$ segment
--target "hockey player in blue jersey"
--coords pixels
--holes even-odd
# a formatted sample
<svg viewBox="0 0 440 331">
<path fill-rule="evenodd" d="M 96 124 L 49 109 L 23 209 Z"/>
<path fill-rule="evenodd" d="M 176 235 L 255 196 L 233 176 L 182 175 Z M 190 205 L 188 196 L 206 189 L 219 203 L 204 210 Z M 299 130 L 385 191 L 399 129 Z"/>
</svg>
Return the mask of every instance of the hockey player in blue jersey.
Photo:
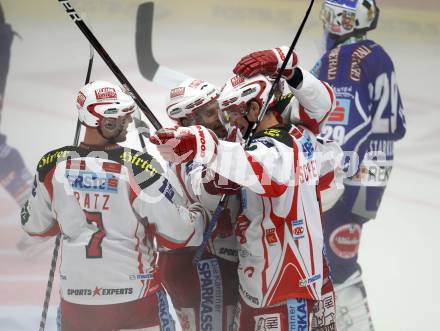
<svg viewBox="0 0 440 331">
<path fill-rule="evenodd" d="M 335 286 L 338 330 L 374 331 L 368 306 L 366 294 L 361 275 L 361 269 L 357 261 L 362 228 L 365 222 L 375 218 L 391 172 L 393 160 L 393 143 L 404 136 L 406 130 L 402 104 L 394 70 L 393 62 L 381 46 L 366 37 L 366 32 L 377 27 L 379 12 L 375 0 L 326 0 L 323 5 L 321 15 L 324 25 L 327 51 L 314 67 L 313 73 L 320 79 L 328 82 L 334 89 L 337 99 L 337 107 L 330 115 L 323 135 L 340 143 L 344 151 L 350 156 L 347 171 L 347 177 L 344 181 L 345 191 L 342 197 L 335 206 L 324 214 L 325 243 Z"/>
<path fill-rule="evenodd" d="M 7 144 L 7 137 L 0 132 L 0 188 L 4 189 L 20 206 L 25 202 L 32 183 L 32 176 L 26 167 L 20 154 L 16 149 Z M 0 124 L 1 119 L 7 76 L 9 69 L 11 51 L 11 47 L 15 32 L 12 29 L 10 24 L 6 23 L 3 11 L 0 3 Z"/>
</svg>

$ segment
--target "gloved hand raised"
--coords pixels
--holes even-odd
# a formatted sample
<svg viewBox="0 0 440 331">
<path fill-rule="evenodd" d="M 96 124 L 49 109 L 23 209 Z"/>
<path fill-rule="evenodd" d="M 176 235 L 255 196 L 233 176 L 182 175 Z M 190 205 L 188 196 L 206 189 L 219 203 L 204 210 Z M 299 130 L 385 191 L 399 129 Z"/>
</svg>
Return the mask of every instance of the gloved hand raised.
<svg viewBox="0 0 440 331">
<path fill-rule="evenodd" d="M 165 160 L 175 164 L 180 164 L 193 160 L 200 163 L 207 164 L 215 157 L 218 141 L 216 135 L 210 130 L 202 126 L 196 125 L 196 126 L 173 128 L 160 129 L 154 135 L 150 137 L 150 142 L 156 145 L 160 153 Z"/>
<path fill-rule="evenodd" d="M 235 74 L 247 77 L 251 77 L 258 74 L 273 75 L 277 73 L 281 67 L 289 48 L 286 46 L 282 46 L 273 49 L 254 52 L 242 58 L 237 64 L 233 70 Z M 293 52 L 281 76 L 287 80 L 293 77 L 294 70 L 298 63 L 298 58 L 295 52 Z"/>
</svg>

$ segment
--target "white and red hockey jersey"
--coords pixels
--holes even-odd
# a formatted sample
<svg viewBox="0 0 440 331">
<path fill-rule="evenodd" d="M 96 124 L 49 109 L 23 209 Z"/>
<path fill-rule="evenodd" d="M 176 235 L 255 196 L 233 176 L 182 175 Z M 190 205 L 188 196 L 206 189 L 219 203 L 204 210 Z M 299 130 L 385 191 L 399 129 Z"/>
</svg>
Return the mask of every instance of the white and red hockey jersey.
<svg viewBox="0 0 440 331">
<path fill-rule="evenodd" d="M 208 252 L 223 259 L 233 262 L 238 262 L 237 243 L 235 235 L 235 223 L 240 211 L 240 203 L 239 186 L 235 185 L 224 178 L 219 178 L 218 174 L 206 168 L 203 164 L 191 161 L 187 163 L 172 166 L 179 182 L 185 194 L 183 194 L 187 204 L 199 203 L 212 215 L 219 203 L 222 194 L 228 195 L 226 206 L 223 211 L 216 225 L 216 229 L 208 242 L 207 248 Z M 241 135 L 236 128 L 227 127 L 229 133 L 226 141 L 241 141 Z"/>
<path fill-rule="evenodd" d="M 95 146 L 82 145 L 78 147 L 69 146 L 47 153 L 39 162 L 31 196 L 22 211 L 22 227 L 31 236 L 55 236 L 60 230 L 62 234 L 60 273 L 61 297 L 71 303 L 94 305 L 120 303 L 136 300 L 155 292 L 160 286 L 156 264 L 156 252 L 153 242 L 153 236 L 163 249 L 172 249 L 200 245 L 207 216 L 197 204 L 191 205 L 188 209 L 174 203 L 174 189 L 161 174 L 160 165 L 148 154 L 115 145 L 106 146 L 101 151 Z"/>
<path fill-rule="evenodd" d="M 225 177 L 242 186 L 241 195 L 243 211 L 238 220 L 236 234 L 240 245 L 239 254 L 239 274 L 241 295 L 248 305 L 255 307 L 266 307 L 282 302 L 290 298 L 303 298 L 315 300 L 320 298 L 323 273 L 323 238 L 320 209 L 317 187 L 320 172 L 318 156 L 315 152 L 317 144 L 316 138 L 310 131 L 292 126 L 271 128 L 256 134 L 250 147 L 246 150 L 238 144 L 223 142 L 217 143 L 218 156 L 208 167 Z M 232 159 L 234 167 L 227 161 Z"/>
<path fill-rule="evenodd" d="M 251 145 L 246 149 L 238 143 L 222 141 L 206 143 L 212 146 L 216 145 L 212 158 L 206 155 L 195 160 L 205 162 L 209 169 L 241 186 L 241 197 L 242 213 L 237 220 L 236 234 L 239 245 L 239 265 L 240 295 L 246 303 L 255 308 L 271 306 L 285 301 L 290 298 L 320 299 L 323 276 L 323 239 L 318 180 L 328 174 L 327 184 L 333 181 L 337 155 L 331 156 L 327 153 L 322 153 L 326 148 L 316 138 L 328 114 L 334 106 L 334 95 L 328 85 L 317 80 L 304 71 L 304 79 L 300 88 L 294 90 L 295 98 L 290 101 L 288 119 L 302 125 L 297 127 L 293 125 L 279 126 L 267 129 L 254 135 Z"/>
</svg>

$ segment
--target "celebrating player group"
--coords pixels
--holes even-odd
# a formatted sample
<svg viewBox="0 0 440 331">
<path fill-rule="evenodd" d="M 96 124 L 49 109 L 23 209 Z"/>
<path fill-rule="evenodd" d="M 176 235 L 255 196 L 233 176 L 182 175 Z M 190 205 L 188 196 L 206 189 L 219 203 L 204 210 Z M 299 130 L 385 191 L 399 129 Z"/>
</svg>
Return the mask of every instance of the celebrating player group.
<svg viewBox="0 0 440 331">
<path fill-rule="evenodd" d="M 76 100 L 79 121 L 86 131 L 80 145 L 66 146 L 47 153 L 39 161 L 29 197 L 21 212 L 22 228 L 32 237 L 62 236 L 59 275 L 61 300 L 58 311 L 58 331 L 175 330 L 175 321 L 169 311 L 168 298 L 175 309 L 182 331 L 292 331 L 309 330 L 374 331 L 357 257 L 362 226 L 376 215 L 392 167 L 393 143 L 406 134 L 403 109 L 392 61 L 380 45 L 366 38 L 366 33 L 377 26 L 379 10 L 374 0 L 325 0 L 321 11 L 327 50 L 311 71 L 299 65 L 302 56 L 286 46 L 248 53 L 232 67 L 231 76 L 220 89 L 201 79 L 190 78 L 171 88 L 164 112 L 176 123 L 175 127 L 158 129 L 147 141 L 148 148 L 157 150 L 162 159 L 156 159 L 146 151 L 120 146 L 126 139 L 127 129 L 137 111 L 136 99 L 128 89 L 102 80 L 91 81 L 79 90 Z"/>
</svg>

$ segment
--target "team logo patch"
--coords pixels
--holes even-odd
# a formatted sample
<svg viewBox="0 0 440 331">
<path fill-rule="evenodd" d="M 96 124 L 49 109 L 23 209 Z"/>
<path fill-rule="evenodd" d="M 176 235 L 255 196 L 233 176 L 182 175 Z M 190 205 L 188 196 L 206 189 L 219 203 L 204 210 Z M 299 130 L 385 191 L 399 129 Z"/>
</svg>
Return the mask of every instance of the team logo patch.
<svg viewBox="0 0 440 331">
<path fill-rule="evenodd" d="M 175 88 L 170 91 L 170 99 L 176 98 L 176 97 L 184 95 L 185 91 L 185 87 L 177 87 L 179 88 Z"/>
<path fill-rule="evenodd" d="M 292 235 L 294 240 L 299 240 L 304 238 L 305 237 L 305 233 L 304 220 L 300 219 L 302 220 L 293 220 L 292 223 Z"/>
<path fill-rule="evenodd" d="M 302 137 L 299 141 L 302 147 L 302 151 L 307 160 L 312 159 L 314 151 L 314 147 L 310 137 L 307 133 L 305 131 Z"/>
<path fill-rule="evenodd" d="M 118 193 L 118 178 L 110 173 L 102 173 L 87 171 L 76 171 L 68 170 L 65 175 L 69 183 L 74 190 L 79 191 L 92 191 L 101 192 Z"/>
<path fill-rule="evenodd" d="M 77 98 L 76 102 L 82 107 L 83 107 L 86 99 L 86 96 L 81 92 L 79 92 Z"/>
<path fill-rule="evenodd" d="M 141 274 L 129 275 L 129 279 L 132 280 L 150 280 L 154 278 L 152 274 L 150 273 L 148 274 Z"/>
<path fill-rule="evenodd" d="M 335 108 L 330 114 L 328 118 L 327 124 L 340 125 L 347 125 L 348 123 L 349 117 L 349 113 L 351 101 L 350 99 L 342 99 L 338 98 L 336 102 L 336 106 Z"/>
<path fill-rule="evenodd" d="M 103 170 L 107 172 L 120 173 L 121 173 L 121 168 L 122 168 L 121 164 L 117 163 L 107 162 L 103 162 L 102 167 Z"/>
<path fill-rule="evenodd" d="M 281 314 L 277 313 L 275 314 L 271 314 L 259 315 L 254 317 L 255 322 L 255 326 L 254 331 L 270 331 L 268 330 L 275 331 L 281 331 L 281 320 L 280 315 Z"/>
<path fill-rule="evenodd" d="M 115 89 L 114 88 L 106 87 L 108 88 L 104 88 L 96 89 L 95 92 L 96 100 L 113 99 L 117 99 L 117 94 Z"/>
<path fill-rule="evenodd" d="M 299 282 L 299 286 L 301 287 L 305 287 L 310 285 L 316 282 L 320 279 L 321 279 L 321 274 L 317 274 L 310 277 L 302 279 Z"/>
<path fill-rule="evenodd" d="M 267 240 L 268 244 L 272 246 L 275 245 L 278 241 L 275 230 L 275 228 L 265 229 L 266 242 Z"/>
<path fill-rule="evenodd" d="M 361 230 L 361 226 L 357 224 L 345 224 L 335 229 L 332 233 L 329 240 L 331 249 L 335 254 L 341 258 L 346 259 L 350 259 L 355 257 L 358 252 L 360 242 Z"/>
<path fill-rule="evenodd" d="M 222 281 L 219 266 L 216 259 L 201 260 L 197 265 L 197 269 L 200 285 L 200 295 L 201 299 L 200 306 L 200 330 L 222 330 L 223 310 L 223 294 Z"/>
<path fill-rule="evenodd" d="M 235 87 L 240 84 L 244 82 L 245 80 L 246 79 L 242 76 L 233 76 L 235 77 L 231 78 L 231 83 L 233 87 Z"/>
</svg>

